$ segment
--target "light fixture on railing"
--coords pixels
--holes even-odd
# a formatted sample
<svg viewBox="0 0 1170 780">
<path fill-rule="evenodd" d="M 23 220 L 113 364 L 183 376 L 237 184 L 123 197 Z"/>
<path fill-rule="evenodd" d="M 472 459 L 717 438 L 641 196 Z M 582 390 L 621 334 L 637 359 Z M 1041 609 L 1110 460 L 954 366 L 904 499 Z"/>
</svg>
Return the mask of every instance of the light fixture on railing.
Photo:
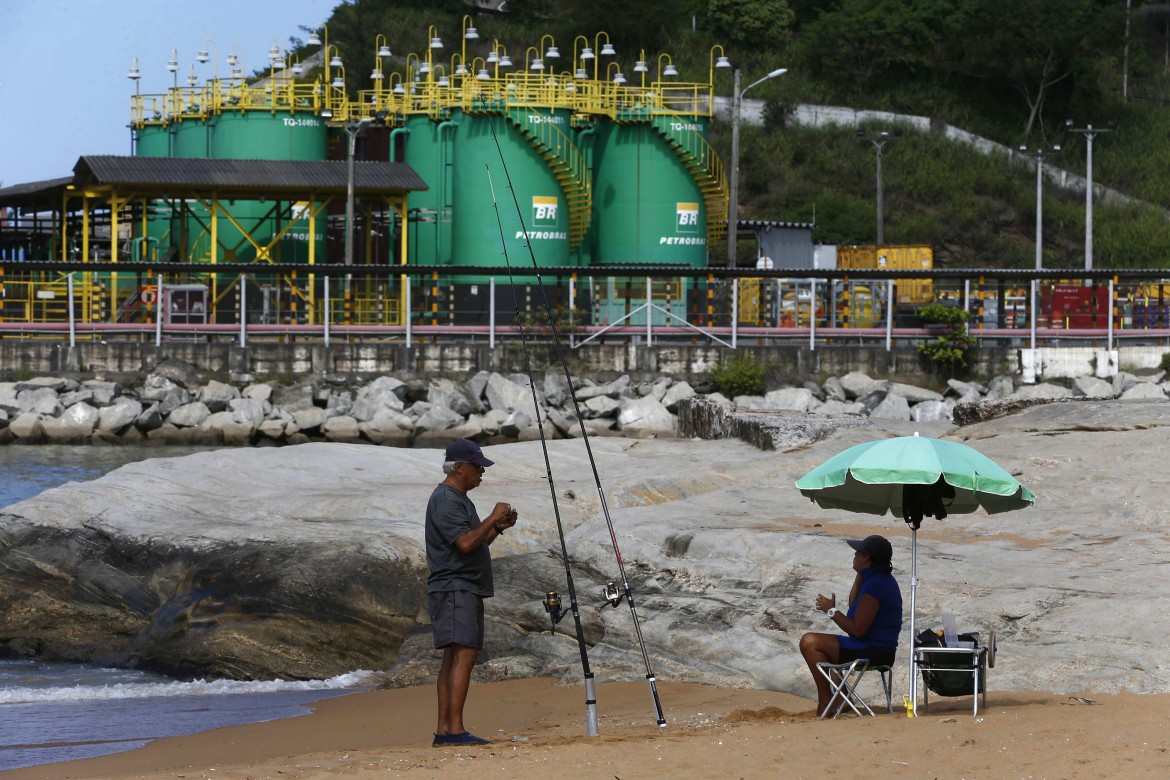
<svg viewBox="0 0 1170 780">
<path fill-rule="evenodd" d="M 500 56 L 499 63 L 499 67 L 509 68 L 514 66 L 511 60 L 509 55 L 504 54 Z"/>
<path fill-rule="evenodd" d="M 449 87 L 449 81 L 448 76 L 444 75 L 439 77 L 437 84 L 440 87 Z"/>
<path fill-rule="evenodd" d="M 627 83 L 626 79 L 623 74 L 619 70 L 614 77 L 613 83 L 618 84 L 623 84 Z"/>
<path fill-rule="evenodd" d="M 469 75 L 466 67 L 461 63 L 455 68 L 454 75 L 460 76 L 464 76 Z"/>
<path fill-rule="evenodd" d="M 321 39 L 318 34 L 316 29 L 311 31 L 311 32 L 306 41 L 306 45 L 317 46 L 321 46 Z"/>
<path fill-rule="evenodd" d="M 595 58 L 595 55 L 591 47 L 583 47 L 578 59 L 585 60 L 591 60 Z"/>
<path fill-rule="evenodd" d="M 331 109 L 327 108 L 323 108 L 320 113 L 320 117 L 323 119 L 331 119 L 333 115 Z"/>
<path fill-rule="evenodd" d="M 490 80 L 491 76 L 486 68 L 480 68 L 476 76 L 476 80 Z"/>
<path fill-rule="evenodd" d="M 559 51 L 558 47 L 554 45 L 549 47 L 545 50 L 544 55 L 544 59 L 556 59 L 560 57 Z"/>
<path fill-rule="evenodd" d="M 132 61 L 132 64 L 128 73 L 128 78 L 137 82 L 141 77 L 139 62 L 139 60 L 136 56 Z"/>
<path fill-rule="evenodd" d="M 377 52 L 377 56 L 383 58 L 388 58 L 392 56 L 391 51 L 387 44 L 382 44 L 379 48 Z"/>
<path fill-rule="evenodd" d="M 464 32 L 464 39 L 469 40 L 474 40 L 480 38 L 477 29 L 473 26 L 467 28 Z"/>
<path fill-rule="evenodd" d="M 717 58 L 714 68 L 731 68 L 731 62 L 727 56 L 720 56 Z"/>
<path fill-rule="evenodd" d="M 275 64 L 279 62 L 282 58 L 281 50 L 280 49 L 275 42 L 274 42 L 268 53 L 269 61 Z"/>
<path fill-rule="evenodd" d="M 663 71 L 663 76 L 677 76 L 679 75 L 677 70 L 673 63 L 668 63 Z"/>
<path fill-rule="evenodd" d="M 607 41 L 602 48 L 600 52 L 600 56 L 616 56 L 616 51 L 612 44 Z"/>
<path fill-rule="evenodd" d="M 587 78 L 587 74 L 585 68 L 578 68 L 575 73 L 575 78 L 579 79 L 583 79 Z"/>
<path fill-rule="evenodd" d="M 648 72 L 648 68 L 644 60 L 638 60 L 633 68 L 634 72 L 639 73 L 643 73 Z"/>
<path fill-rule="evenodd" d="M 439 36 L 435 36 L 430 39 L 429 48 L 434 49 L 443 49 L 443 44 Z"/>
<path fill-rule="evenodd" d="M 171 57 L 167 63 L 166 70 L 176 74 L 179 67 L 177 49 L 173 49 Z"/>
<path fill-rule="evenodd" d="M 497 64 L 500 60 L 499 56 L 495 50 L 492 50 L 488 55 L 486 59 L 486 64 Z"/>
<path fill-rule="evenodd" d="M 298 78 L 302 76 L 304 72 L 304 69 L 299 60 L 292 65 L 290 69 L 292 76 Z"/>
<path fill-rule="evenodd" d="M 375 67 L 372 71 L 370 76 L 371 80 L 376 81 L 380 81 L 384 79 L 384 74 L 381 67 Z"/>
<path fill-rule="evenodd" d="M 399 95 L 405 94 L 405 90 L 403 84 L 400 82 L 396 82 L 393 88 L 393 93 Z"/>
<path fill-rule="evenodd" d="M 535 58 L 531 63 L 529 69 L 536 71 L 544 71 L 544 64 L 540 58 Z"/>
<path fill-rule="evenodd" d="M 195 65 L 191 63 L 187 81 L 188 85 L 192 88 L 196 86 L 198 82 L 198 78 L 195 71 Z"/>
<path fill-rule="evenodd" d="M 431 72 L 430 64 L 423 60 L 420 65 L 417 72 L 419 74 L 425 74 Z"/>
<path fill-rule="evenodd" d="M 333 78 L 331 86 L 336 89 L 345 89 L 345 82 L 343 76 L 338 75 Z"/>
<path fill-rule="evenodd" d="M 338 54 L 334 54 L 331 58 L 329 63 L 330 67 L 334 68 L 338 68 L 343 67 L 343 62 L 341 58 Z"/>
</svg>

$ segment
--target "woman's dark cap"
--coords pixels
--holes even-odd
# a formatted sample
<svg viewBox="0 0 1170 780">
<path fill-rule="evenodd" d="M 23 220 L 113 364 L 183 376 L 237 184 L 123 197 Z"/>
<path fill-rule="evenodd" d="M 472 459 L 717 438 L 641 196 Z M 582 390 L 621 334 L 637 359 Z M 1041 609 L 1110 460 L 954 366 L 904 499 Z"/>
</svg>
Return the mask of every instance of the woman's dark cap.
<svg viewBox="0 0 1170 780">
<path fill-rule="evenodd" d="M 875 560 L 888 561 L 892 559 L 892 547 L 889 541 L 881 535 L 871 535 L 862 540 L 848 540 L 847 542 L 854 550 L 862 553 Z"/>
</svg>

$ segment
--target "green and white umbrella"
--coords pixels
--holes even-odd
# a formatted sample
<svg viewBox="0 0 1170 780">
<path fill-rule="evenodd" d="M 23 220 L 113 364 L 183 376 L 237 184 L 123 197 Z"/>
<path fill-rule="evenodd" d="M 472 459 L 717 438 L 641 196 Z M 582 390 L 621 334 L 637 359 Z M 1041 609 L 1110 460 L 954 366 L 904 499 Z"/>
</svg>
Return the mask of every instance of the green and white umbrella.
<svg viewBox="0 0 1170 780">
<path fill-rule="evenodd" d="M 915 705 L 917 689 L 913 665 L 917 579 L 916 574 L 916 534 L 923 517 L 945 518 L 949 514 L 971 513 L 981 508 L 991 515 L 1035 505 L 1035 497 L 1002 467 L 969 446 L 959 443 L 915 435 L 863 443 L 839 453 L 797 481 L 796 486 L 802 493 L 823 508 L 878 515 L 892 514 L 903 519 L 912 527 L 910 643 L 910 696 Z"/>
</svg>

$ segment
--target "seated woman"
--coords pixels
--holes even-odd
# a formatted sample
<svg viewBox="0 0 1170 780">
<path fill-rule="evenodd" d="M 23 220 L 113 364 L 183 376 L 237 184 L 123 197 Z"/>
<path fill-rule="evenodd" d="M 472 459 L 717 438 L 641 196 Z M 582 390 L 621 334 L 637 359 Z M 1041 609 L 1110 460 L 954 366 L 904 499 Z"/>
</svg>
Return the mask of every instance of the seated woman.
<svg viewBox="0 0 1170 780">
<path fill-rule="evenodd" d="M 868 658 L 871 665 L 888 665 L 893 663 L 902 624 L 902 600 L 898 583 L 892 575 L 892 547 L 888 540 L 879 535 L 872 535 L 863 540 L 848 540 L 848 544 L 855 550 L 853 565 L 856 575 L 849 595 L 847 611 L 837 609 L 835 594 L 828 597 L 817 594 L 815 608 L 825 612 L 837 627 L 845 632 L 845 636 L 823 633 L 805 633 L 800 640 L 800 649 L 816 684 L 818 697 L 817 714 L 822 714 L 830 699 L 829 684 L 817 669 L 818 662 L 847 663 L 859 658 Z"/>
</svg>

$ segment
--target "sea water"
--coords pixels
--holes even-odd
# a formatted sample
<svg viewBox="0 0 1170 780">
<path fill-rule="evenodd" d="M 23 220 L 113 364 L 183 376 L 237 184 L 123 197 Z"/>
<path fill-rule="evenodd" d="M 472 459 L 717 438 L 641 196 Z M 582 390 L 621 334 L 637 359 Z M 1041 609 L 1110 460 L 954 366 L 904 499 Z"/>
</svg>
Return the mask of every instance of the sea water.
<svg viewBox="0 0 1170 780">
<path fill-rule="evenodd" d="M 0 770 L 92 757 L 133 749 L 157 738 L 198 732 L 219 727 L 307 714 L 309 705 L 320 699 L 374 686 L 375 673 L 361 671 L 321 681 L 178 681 L 143 671 L 102 668 L 90 665 L 9 659 L 0 661 Z M 173 457 L 198 451 L 194 448 L 47 446 L 0 446 L 0 513 L 5 507 L 67 482 L 92 480 L 124 464 L 154 457 Z"/>
</svg>

